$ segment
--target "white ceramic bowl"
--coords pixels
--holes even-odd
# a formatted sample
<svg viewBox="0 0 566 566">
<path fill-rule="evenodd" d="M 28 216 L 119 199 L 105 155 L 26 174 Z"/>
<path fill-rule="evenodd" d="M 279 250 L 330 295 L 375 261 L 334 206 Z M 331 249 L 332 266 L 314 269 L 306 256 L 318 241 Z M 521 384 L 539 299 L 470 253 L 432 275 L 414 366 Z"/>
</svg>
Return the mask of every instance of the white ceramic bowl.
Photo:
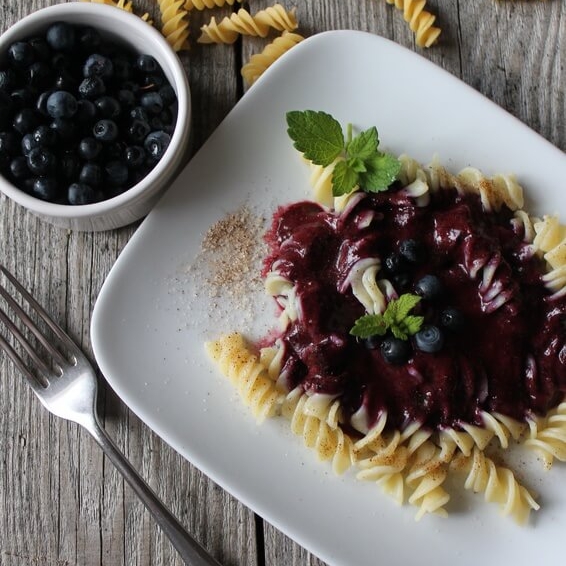
<svg viewBox="0 0 566 566">
<path fill-rule="evenodd" d="M 158 61 L 176 93 L 178 102 L 178 113 L 175 129 L 169 146 L 162 158 L 143 180 L 123 193 L 111 199 L 88 205 L 65 205 L 49 203 L 31 196 L 0 176 L 0 190 L 32 213 L 57 226 L 85 231 L 108 230 L 129 224 L 145 216 L 157 201 L 162 192 L 166 189 L 183 163 L 188 144 L 191 112 L 190 90 L 186 74 L 178 57 L 160 33 L 137 16 L 114 7 L 96 3 L 80 2 L 68 2 L 41 9 L 22 19 L 0 36 L 0 57 L 4 57 L 9 45 L 15 41 L 44 32 L 49 25 L 58 21 L 93 26 L 105 37 L 115 38 L 128 46 L 136 52 L 150 54 Z"/>
</svg>

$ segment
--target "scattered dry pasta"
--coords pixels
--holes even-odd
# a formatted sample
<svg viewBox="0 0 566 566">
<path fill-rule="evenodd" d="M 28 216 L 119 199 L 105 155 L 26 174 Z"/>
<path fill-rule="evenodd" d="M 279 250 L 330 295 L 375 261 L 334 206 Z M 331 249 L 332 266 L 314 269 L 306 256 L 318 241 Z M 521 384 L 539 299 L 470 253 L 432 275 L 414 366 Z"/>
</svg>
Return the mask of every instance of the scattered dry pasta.
<svg viewBox="0 0 566 566">
<path fill-rule="evenodd" d="M 235 42 L 239 35 L 266 37 L 271 29 L 282 31 L 294 31 L 298 26 L 294 10 L 287 11 L 281 4 L 276 4 L 252 15 L 243 8 L 223 19 L 218 24 L 213 16 L 209 23 L 201 27 L 201 35 L 198 39 L 198 43 L 219 43 L 230 44 Z"/>
<path fill-rule="evenodd" d="M 167 41 L 175 51 L 179 51 L 188 49 L 189 26 L 188 13 L 183 7 L 184 0 L 158 0 L 162 23 L 162 33 Z"/>
<path fill-rule="evenodd" d="M 440 28 L 433 26 L 437 17 L 425 10 L 426 0 L 385 0 L 389 4 L 394 4 L 397 9 L 403 11 L 403 15 L 406 22 L 408 22 L 410 28 L 415 34 L 416 44 L 420 47 L 429 47 L 436 42 L 441 32 Z"/>
<path fill-rule="evenodd" d="M 236 2 L 240 3 L 244 0 L 185 0 L 184 8 L 188 11 L 195 9 L 201 11 L 214 8 L 226 6 L 233 6 Z"/>
<path fill-rule="evenodd" d="M 251 56 L 249 62 L 242 66 L 241 73 L 245 81 L 250 85 L 254 83 L 273 63 L 293 47 L 302 41 L 305 38 L 299 34 L 284 31 L 282 35 L 266 46 L 262 52 Z"/>
</svg>

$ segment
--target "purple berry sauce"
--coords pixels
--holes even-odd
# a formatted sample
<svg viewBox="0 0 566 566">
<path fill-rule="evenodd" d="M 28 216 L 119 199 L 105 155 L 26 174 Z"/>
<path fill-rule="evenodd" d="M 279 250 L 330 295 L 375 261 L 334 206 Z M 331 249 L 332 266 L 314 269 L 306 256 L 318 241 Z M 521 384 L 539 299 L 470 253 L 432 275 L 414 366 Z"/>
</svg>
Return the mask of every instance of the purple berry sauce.
<svg viewBox="0 0 566 566">
<path fill-rule="evenodd" d="M 485 212 L 476 194 L 459 195 L 454 189 L 434 193 L 428 206 L 420 207 L 395 186 L 384 193 L 356 195 L 342 215 L 328 211 L 316 203 L 304 201 L 278 209 L 266 238 L 271 250 L 264 264 L 264 276 L 277 261 L 277 271 L 296 285 L 301 316 L 279 335 L 284 347 L 283 375 L 290 389 L 300 385 L 305 391 L 338 395 L 347 418 L 365 404 L 370 426 L 387 410 L 389 428 L 401 429 L 414 420 L 434 430 L 466 423 L 482 425 L 481 412 L 498 412 L 522 421 L 531 414 L 543 414 L 559 403 L 566 392 L 566 296 L 552 298 L 540 277 L 545 271 L 544 263 L 531 249 L 506 206 L 498 212 Z M 467 322 L 459 332 L 446 332 L 444 345 L 438 353 L 426 353 L 414 348 L 407 364 L 394 365 L 384 360 L 380 350 L 349 334 L 356 319 L 365 314 L 364 308 L 344 284 L 353 265 L 362 258 L 387 258 L 406 239 L 417 239 L 426 249 L 427 260 L 413 268 L 397 293 L 413 292 L 412 287 L 425 274 L 437 275 L 445 290 L 433 306 L 423 299 L 417 308 L 427 323 L 437 324 L 442 308 L 458 308 Z M 389 277 L 381 269 L 376 278 Z"/>
</svg>

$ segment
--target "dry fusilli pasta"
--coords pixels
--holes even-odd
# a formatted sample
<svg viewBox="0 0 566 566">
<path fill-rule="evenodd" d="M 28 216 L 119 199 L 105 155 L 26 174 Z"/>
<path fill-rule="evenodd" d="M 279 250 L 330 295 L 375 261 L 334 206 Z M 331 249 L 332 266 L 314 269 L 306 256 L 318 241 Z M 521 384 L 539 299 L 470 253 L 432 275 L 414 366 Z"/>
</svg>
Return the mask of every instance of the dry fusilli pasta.
<svg viewBox="0 0 566 566">
<path fill-rule="evenodd" d="M 162 23 L 162 33 L 168 42 L 175 51 L 180 51 L 188 48 L 189 26 L 188 13 L 183 7 L 184 0 L 158 0 Z"/>
<path fill-rule="evenodd" d="M 241 73 L 245 81 L 250 85 L 254 83 L 271 65 L 293 47 L 305 39 L 301 34 L 284 31 L 281 36 L 274 39 L 271 43 L 266 46 L 262 52 L 251 56 L 249 62 L 242 67 Z M 328 168 L 321 168 L 321 197 L 323 192 L 328 190 L 323 186 L 328 186 L 322 178 L 324 176 L 328 177 Z M 312 167 L 321 167 L 316 165 Z"/>
<path fill-rule="evenodd" d="M 441 29 L 433 26 L 436 16 L 424 10 L 426 4 L 426 0 L 385 0 L 389 4 L 394 4 L 396 8 L 403 11 L 405 21 L 408 22 L 410 28 L 415 34 L 416 44 L 420 47 L 429 47 L 436 42 L 441 32 Z"/>
<path fill-rule="evenodd" d="M 221 43 L 230 44 L 236 41 L 239 35 L 266 37 L 271 28 L 281 31 L 294 31 L 297 27 L 297 22 L 294 14 L 294 10 L 288 11 L 280 4 L 276 4 L 252 15 L 243 8 L 234 13 L 217 23 L 214 17 L 211 18 L 210 23 L 201 27 L 201 35 L 198 39 L 198 43 Z"/>
<path fill-rule="evenodd" d="M 184 7 L 187 11 L 194 9 L 201 11 L 206 9 L 210 9 L 218 7 L 227 6 L 225 5 L 232 6 L 236 2 L 240 3 L 244 0 L 185 0 Z"/>
</svg>

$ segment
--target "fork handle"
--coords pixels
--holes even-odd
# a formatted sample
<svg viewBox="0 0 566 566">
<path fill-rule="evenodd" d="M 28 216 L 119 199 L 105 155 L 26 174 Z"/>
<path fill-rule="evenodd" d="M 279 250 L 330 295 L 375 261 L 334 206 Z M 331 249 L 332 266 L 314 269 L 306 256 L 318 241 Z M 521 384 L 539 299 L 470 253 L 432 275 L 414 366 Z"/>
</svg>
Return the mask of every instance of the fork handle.
<svg viewBox="0 0 566 566">
<path fill-rule="evenodd" d="M 145 505 L 163 531 L 168 537 L 184 561 L 189 566 L 221 566 L 219 562 L 214 559 L 201 544 L 190 535 L 159 499 L 150 487 L 143 479 L 117 447 L 106 431 L 101 427 L 95 415 L 94 419 L 81 423 L 90 433 Z"/>
</svg>

